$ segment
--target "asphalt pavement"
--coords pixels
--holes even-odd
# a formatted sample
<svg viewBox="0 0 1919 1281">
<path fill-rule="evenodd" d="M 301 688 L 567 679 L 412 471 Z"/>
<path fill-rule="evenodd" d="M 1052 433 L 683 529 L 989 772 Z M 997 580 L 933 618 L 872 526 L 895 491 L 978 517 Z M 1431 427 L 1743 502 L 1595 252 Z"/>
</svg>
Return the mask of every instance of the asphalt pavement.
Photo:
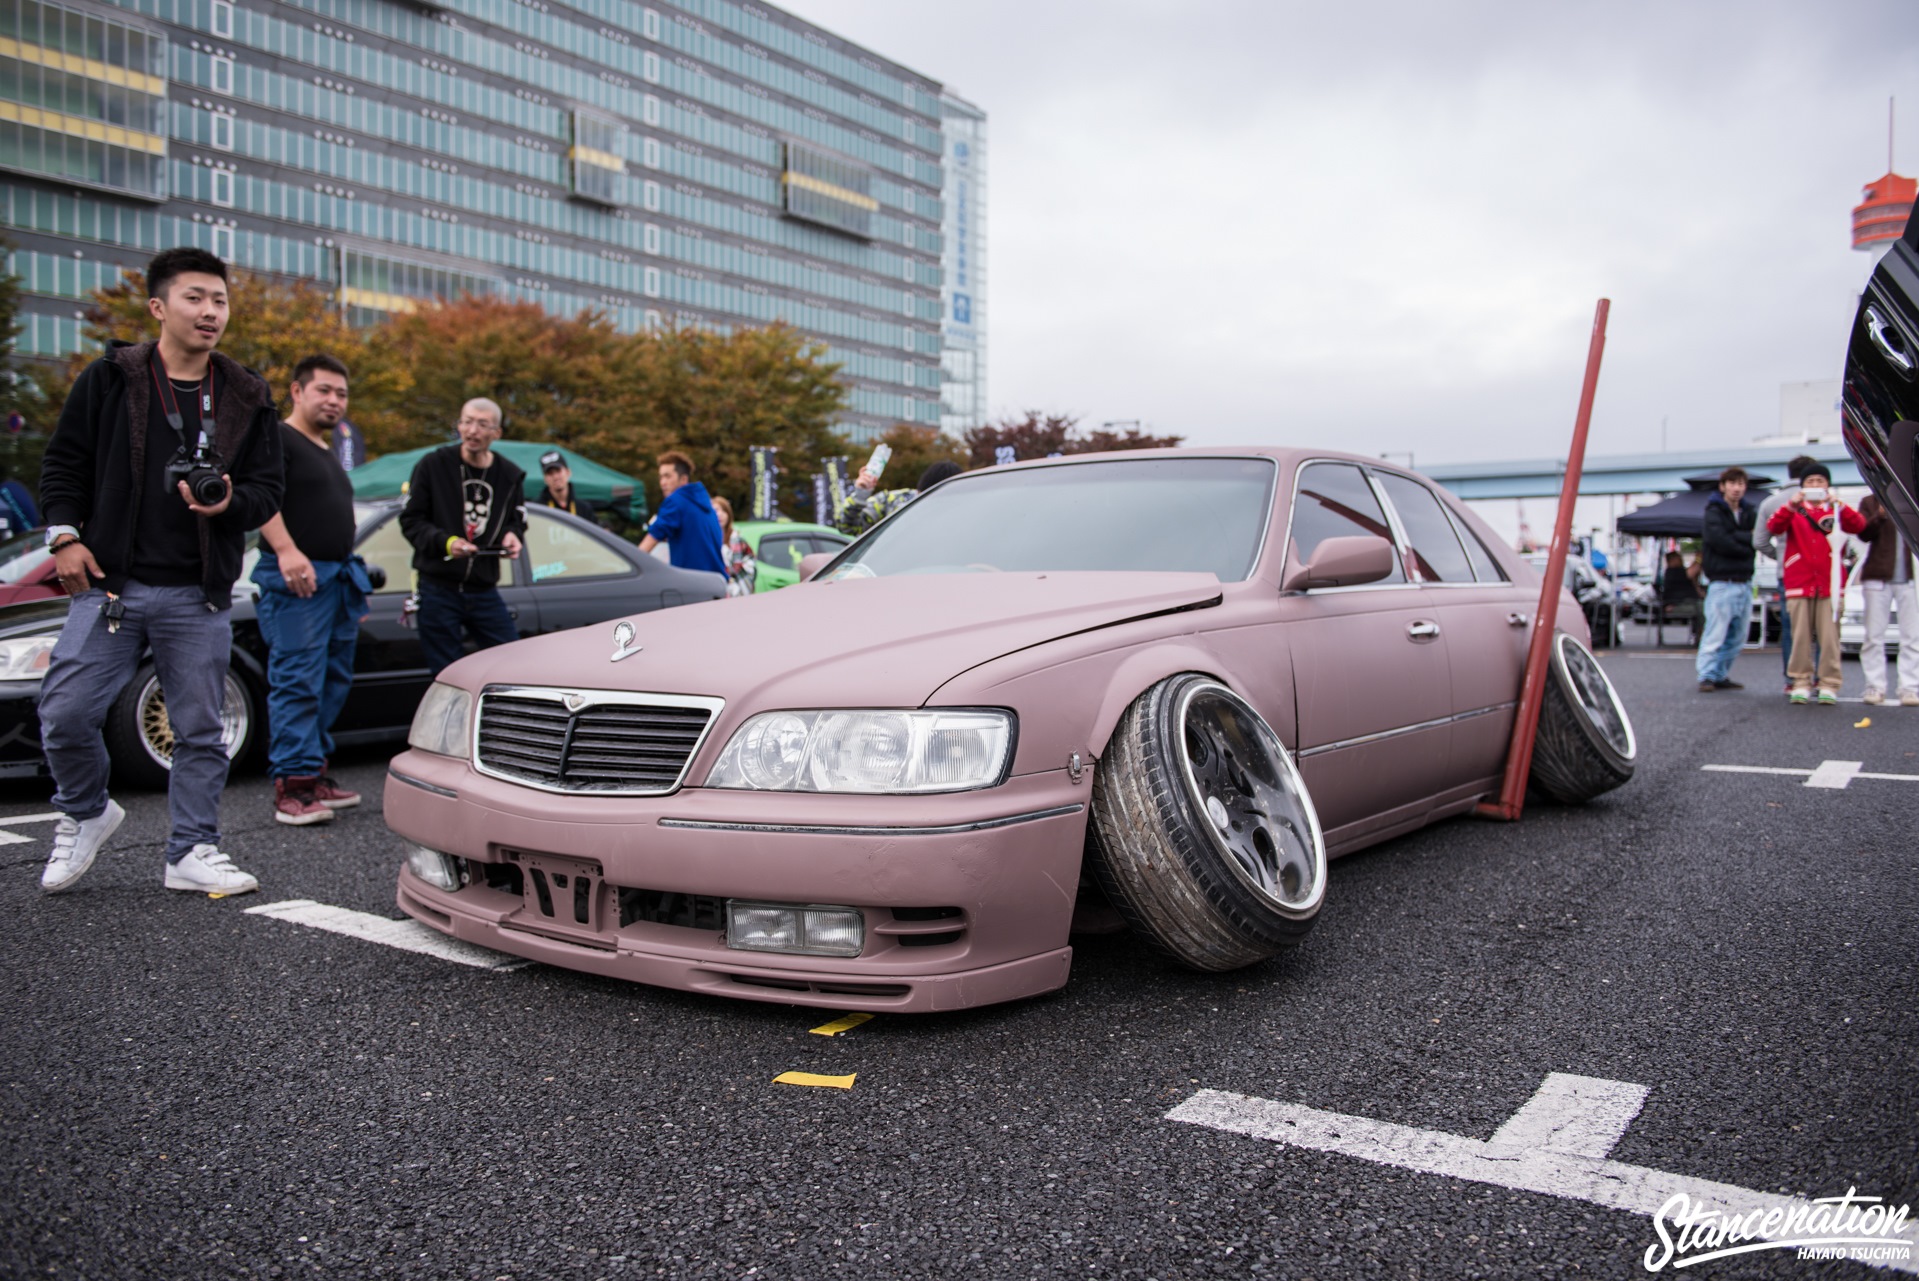
<svg viewBox="0 0 1919 1281">
<path fill-rule="evenodd" d="M 122 794 L 129 822 L 76 893 L 44 899 L 36 886 L 52 826 L 15 820 L 48 811 L 45 785 L 0 786 L 0 892 L 6 984 L 0 999 L 0 1274 L 9 1277 L 775 1277 L 1642 1277 L 1654 1224 L 1642 1213 L 1172 1120 L 1165 1114 L 1209 1089 L 1470 1140 L 1489 1140 L 1556 1072 L 1645 1087 L 1645 1103 L 1606 1150 L 1614 1162 L 1766 1194 L 1879 1196 L 1919 1209 L 1919 708 L 1789 708 L 1770 651 L 1740 659 L 1745 692 L 1696 694 L 1689 655 L 1628 650 L 1602 654 L 1638 728 L 1641 765 L 1629 786 L 1581 809 L 1533 805 L 1518 824 L 1457 819 L 1336 862 L 1320 923 L 1297 954 L 1224 977 L 1169 971 L 1127 935 L 1078 939 L 1071 984 L 1055 996 L 953 1015 L 881 1016 L 836 1036 L 815 1035 L 822 1012 L 654 990 L 548 968 L 478 969 L 252 913 L 247 908 L 298 898 L 392 918 L 397 847 L 378 819 L 385 753 L 360 752 L 338 771 L 368 802 L 325 829 L 277 827 L 259 774 L 235 777 L 225 801 L 226 847 L 263 891 L 222 901 L 162 890 L 163 796 Z M 1890 1275 L 1767 1249 L 1688 1270 L 1715 1278 Z M 774 1084 L 787 1070 L 856 1076 L 851 1090 Z M 1707 771 L 1709 764 L 1801 773 Z"/>
</svg>

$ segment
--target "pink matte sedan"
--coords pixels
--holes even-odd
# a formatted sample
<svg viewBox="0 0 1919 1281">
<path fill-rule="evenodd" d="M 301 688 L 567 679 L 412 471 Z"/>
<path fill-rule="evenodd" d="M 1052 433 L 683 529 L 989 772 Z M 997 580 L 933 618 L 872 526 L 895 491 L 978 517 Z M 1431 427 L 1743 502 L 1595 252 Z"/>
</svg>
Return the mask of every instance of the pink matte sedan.
<svg viewBox="0 0 1919 1281">
<path fill-rule="evenodd" d="M 1322 905 L 1329 859 L 1467 810 L 1499 788 L 1538 591 L 1536 576 L 1463 506 L 1415 474 L 1360 457 L 1280 449 L 1191 449 L 1075 457 L 969 472 L 928 491 L 795 589 L 578 629 L 479 653 L 446 670 L 423 702 L 386 793 L 386 822 L 407 843 L 397 902 L 408 915 L 464 940 L 550 964 L 684 990 L 803 1005 L 928 1012 L 1005 1001 L 1057 989 L 1069 978 L 1073 917 L 1118 916 L 1174 963 L 1212 972 L 1246 966 L 1301 941 Z M 1563 601 L 1532 777 L 1556 800 L 1581 802 L 1631 778 L 1634 734 L 1570 600 Z"/>
</svg>

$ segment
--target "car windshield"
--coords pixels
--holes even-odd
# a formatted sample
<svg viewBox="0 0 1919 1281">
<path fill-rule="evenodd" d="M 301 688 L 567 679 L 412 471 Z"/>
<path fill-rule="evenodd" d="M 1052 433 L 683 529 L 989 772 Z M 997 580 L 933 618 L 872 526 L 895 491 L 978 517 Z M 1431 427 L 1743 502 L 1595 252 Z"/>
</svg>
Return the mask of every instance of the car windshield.
<svg viewBox="0 0 1919 1281">
<path fill-rule="evenodd" d="M 35 531 L 17 535 L 0 543 L 0 583 L 11 584 L 19 583 L 42 565 L 51 555 L 45 548 L 45 538 L 42 532 Z"/>
<path fill-rule="evenodd" d="M 1242 581 L 1253 570 L 1270 512 L 1277 465 L 1262 458 L 1160 457 L 1008 470 L 983 470 L 950 480 L 878 526 L 834 567 L 833 578 L 978 571 L 1156 571 L 1212 573 L 1222 581 Z"/>
</svg>

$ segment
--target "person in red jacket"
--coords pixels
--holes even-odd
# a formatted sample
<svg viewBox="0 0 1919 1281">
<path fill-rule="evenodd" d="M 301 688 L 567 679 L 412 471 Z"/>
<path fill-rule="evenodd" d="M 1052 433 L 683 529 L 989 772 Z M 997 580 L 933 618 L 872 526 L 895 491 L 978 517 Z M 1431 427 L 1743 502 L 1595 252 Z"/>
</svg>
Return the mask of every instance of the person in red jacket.
<svg viewBox="0 0 1919 1281">
<path fill-rule="evenodd" d="M 1836 499 L 1831 490 L 1830 473 L 1822 466 L 1814 466 L 1802 473 L 1799 491 L 1767 521 L 1770 533 L 1786 535 L 1782 575 L 1792 630 L 1792 646 L 1788 667 L 1792 703 L 1809 703 L 1814 676 L 1812 650 L 1818 644 L 1818 703 L 1836 706 L 1842 681 L 1838 627 L 1832 603 L 1834 592 L 1834 550 L 1830 536 L 1835 527 L 1853 535 L 1862 532 L 1868 523 L 1860 513 Z"/>
</svg>

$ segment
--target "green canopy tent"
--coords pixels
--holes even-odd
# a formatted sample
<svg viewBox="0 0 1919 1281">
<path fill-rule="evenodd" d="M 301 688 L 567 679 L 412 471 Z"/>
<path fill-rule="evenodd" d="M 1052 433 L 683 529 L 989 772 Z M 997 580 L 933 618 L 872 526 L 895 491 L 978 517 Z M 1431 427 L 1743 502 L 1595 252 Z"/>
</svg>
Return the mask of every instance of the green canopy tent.
<svg viewBox="0 0 1919 1281">
<path fill-rule="evenodd" d="M 543 453 L 558 448 L 566 457 L 576 495 L 633 521 L 644 521 L 647 516 L 646 496 L 640 482 L 571 450 L 546 442 L 498 441 L 491 447 L 526 472 L 525 497 L 535 501 L 545 488 L 538 460 Z M 350 478 L 356 498 L 364 500 L 399 497 L 419 459 L 435 447 L 425 447 L 372 459 L 351 471 Z"/>
</svg>

